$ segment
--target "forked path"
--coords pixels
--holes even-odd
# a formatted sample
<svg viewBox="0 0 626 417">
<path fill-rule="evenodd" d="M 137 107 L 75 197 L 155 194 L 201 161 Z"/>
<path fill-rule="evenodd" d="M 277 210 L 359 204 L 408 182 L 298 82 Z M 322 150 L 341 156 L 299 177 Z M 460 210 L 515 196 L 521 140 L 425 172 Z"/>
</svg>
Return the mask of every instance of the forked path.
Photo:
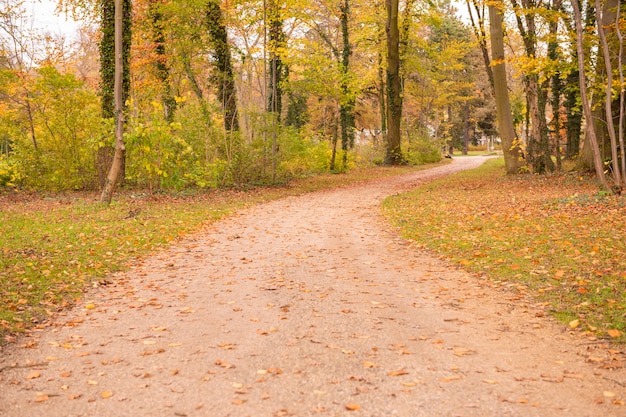
<svg viewBox="0 0 626 417">
<path fill-rule="evenodd" d="M 408 245 L 379 216 L 380 201 L 386 196 L 415 186 L 431 178 L 480 165 L 481 158 L 459 158 L 448 166 L 326 192 L 319 192 L 260 205 L 231 217 L 149 259 L 126 273 L 115 275 L 57 325 L 3 352 L 0 361 L 0 415 L 4 417 L 239 416 L 524 416 L 626 416 L 626 380 L 621 353 L 573 334 L 544 316 L 541 307 L 514 300 L 513 296 Z"/>
</svg>

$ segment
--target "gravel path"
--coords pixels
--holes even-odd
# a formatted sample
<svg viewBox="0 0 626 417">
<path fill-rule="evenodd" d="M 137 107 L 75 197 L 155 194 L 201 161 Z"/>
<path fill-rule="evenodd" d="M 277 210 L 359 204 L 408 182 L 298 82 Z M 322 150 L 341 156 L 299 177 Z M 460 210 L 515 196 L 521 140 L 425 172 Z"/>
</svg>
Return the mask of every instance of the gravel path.
<svg viewBox="0 0 626 417">
<path fill-rule="evenodd" d="M 1 352 L 0 364 L 0 417 L 143 416 L 482 416 L 626 416 L 626 373 L 622 366 L 623 354 L 598 342 L 591 342 L 546 318 L 541 306 L 524 302 L 504 288 L 495 287 L 407 244 L 380 218 L 379 205 L 385 196 L 413 187 L 429 179 L 482 164 L 482 158 L 458 158 L 450 165 L 395 178 L 263 204 L 234 215 L 148 259 L 127 272 L 116 275 L 87 295 L 88 299 L 53 326 Z"/>
</svg>

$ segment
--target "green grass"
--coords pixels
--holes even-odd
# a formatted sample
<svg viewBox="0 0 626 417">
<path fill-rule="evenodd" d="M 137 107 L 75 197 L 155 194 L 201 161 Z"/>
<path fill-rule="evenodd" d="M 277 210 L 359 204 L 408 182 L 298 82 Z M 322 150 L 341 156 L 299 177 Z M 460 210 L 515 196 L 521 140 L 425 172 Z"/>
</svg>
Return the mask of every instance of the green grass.
<svg viewBox="0 0 626 417">
<path fill-rule="evenodd" d="M 572 174 L 542 176 L 524 175 L 509 177 L 504 176 L 503 160 L 490 160 L 480 168 L 437 181 L 412 192 L 387 199 L 384 204 L 386 214 L 402 231 L 403 235 L 421 246 L 445 255 L 468 270 L 485 274 L 494 281 L 516 284 L 515 288 L 549 307 L 554 316 L 567 323 L 578 319 L 580 329 L 596 337 L 610 337 L 619 342 L 626 341 L 626 224 L 626 198 L 599 193 L 597 186 L 591 179 Z"/>
<path fill-rule="evenodd" d="M 287 196 L 347 185 L 383 176 L 396 175 L 432 166 L 402 167 L 355 170 L 346 174 L 317 176 L 296 180 L 279 187 L 262 187 L 245 190 L 216 190 L 175 195 L 125 192 L 117 195 L 112 205 L 108 207 L 99 204 L 97 195 L 73 194 L 45 196 L 10 192 L 0 196 L 0 336 L 11 340 L 12 334 L 47 325 L 58 312 L 69 308 L 81 299 L 85 289 L 94 282 L 116 271 L 127 269 L 138 258 L 143 257 L 177 239 L 246 206 Z"/>
</svg>

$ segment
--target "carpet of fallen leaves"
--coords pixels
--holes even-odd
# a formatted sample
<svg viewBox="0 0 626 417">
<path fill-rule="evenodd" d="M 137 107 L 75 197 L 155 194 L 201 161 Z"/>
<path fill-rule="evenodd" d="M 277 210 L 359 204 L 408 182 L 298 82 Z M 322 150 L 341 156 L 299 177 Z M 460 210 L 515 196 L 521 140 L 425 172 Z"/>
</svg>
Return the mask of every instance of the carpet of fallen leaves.
<svg viewBox="0 0 626 417">
<path fill-rule="evenodd" d="M 48 194 L 11 191 L 0 192 L 0 312 L 0 343 L 15 340 L 14 334 L 47 326 L 58 313 L 74 305 L 81 297 L 86 287 L 103 284 L 111 273 L 127 269 L 128 265 L 179 238 L 246 206 L 287 196 L 347 185 L 382 176 L 389 176 L 434 166 L 361 169 L 342 175 L 322 175 L 294 180 L 289 183 L 278 186 L 198 191 L 190 190 L 179 194 L 149 193 L 144 190 L 126 190 L 117 194 L 112 205 L 107 207 L 98 203 L 99 194 L 80 192 L 61 194 Z"/>
<path fill-rule="evenodd" d="M 526 175 L 508 177 L 504 175 L 503 160 L 492 160 L 483 167 L 435 182 L 410 193 L 391 197 L 384 203 L 386 215 L 417 245 L 433 250 L 455 261 L 468 270 L 486 274 L 495 284 L 510 287 L 522 297 L 531 297 L 544 303 L 555 316 L 590 339 L 605 338 L 624 343 L 626 339 L 626 197 L 599 192 L 592 178 L 571 173 L 544 176 Z"/>
</svg>

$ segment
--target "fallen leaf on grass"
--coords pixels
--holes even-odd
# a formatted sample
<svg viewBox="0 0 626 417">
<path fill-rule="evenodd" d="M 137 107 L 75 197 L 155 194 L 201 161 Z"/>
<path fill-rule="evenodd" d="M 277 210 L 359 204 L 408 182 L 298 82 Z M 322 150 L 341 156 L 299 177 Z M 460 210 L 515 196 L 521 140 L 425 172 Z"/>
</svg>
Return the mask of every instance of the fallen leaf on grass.
<svg viewBox="0 0 626 417">
<path fill-rule="evenodd" d="M 573 329 L 578 327 L 580 323 L 581 322 L 577 319 L 576 319 L 569 322 L 569 327 Z"/>
<path fill-rule="evenodd" d="M 623 333 L 619 330 L 615 329 L 611 329 L 607 331 L 608 335 L 613 338 L 617 338 L 621 336 L 622 334 Z"/>
</svg>

